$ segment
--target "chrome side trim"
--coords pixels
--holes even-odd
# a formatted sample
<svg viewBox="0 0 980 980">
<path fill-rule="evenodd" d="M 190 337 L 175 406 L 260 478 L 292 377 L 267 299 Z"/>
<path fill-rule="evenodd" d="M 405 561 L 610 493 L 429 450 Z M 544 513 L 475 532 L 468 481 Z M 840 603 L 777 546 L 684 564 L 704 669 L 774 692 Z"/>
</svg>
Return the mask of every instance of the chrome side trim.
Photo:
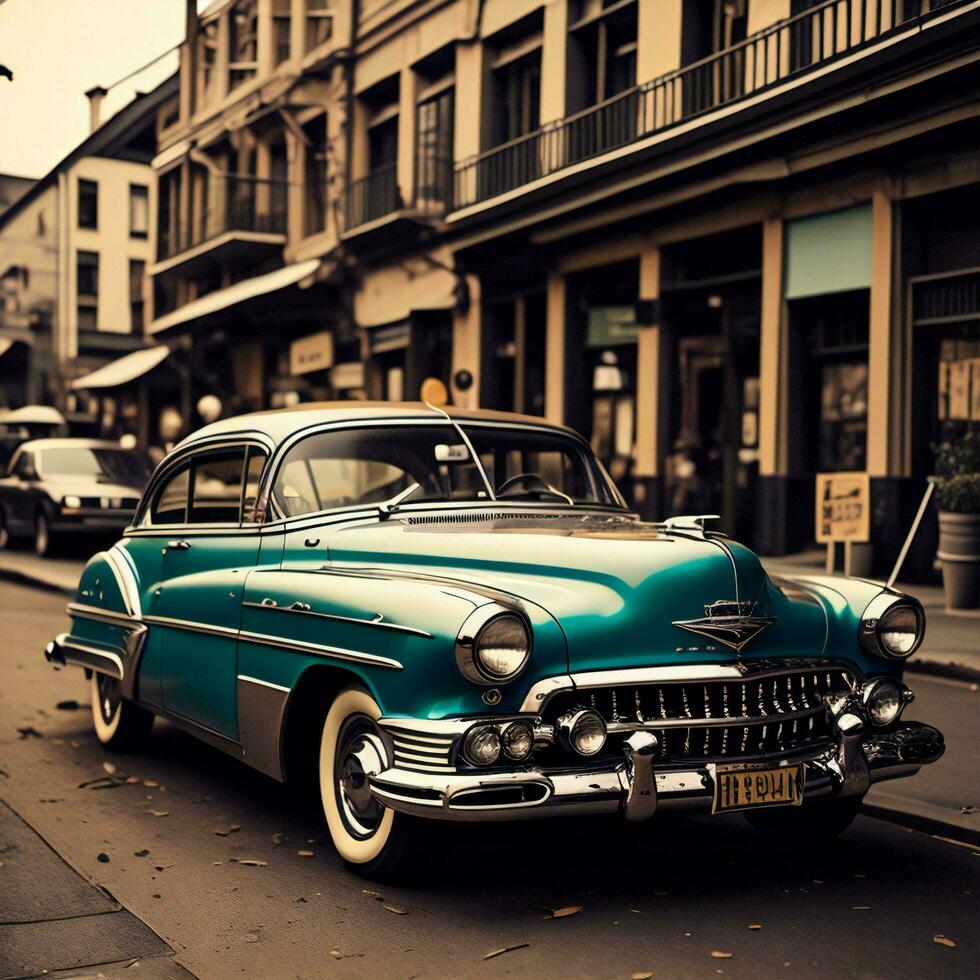
<svg viewBox="0 0 980 980">
<path fill-rule="evenodd" d="M 135 618 L 140 618 L 142 613 L 140 593 L 134 564 L 130 555 L 120 545 L 115 544 L 105 553 L 117 574 L 117 578 L 121 579 L 121 591 L 128 610 Z"/>
<path fill-rule="evenodd" d="M 236 676 L 238 681 L 245 682 L 266 687 L 278 691 L 287 693 L 291 693 L 291 688 L 249 676 L 240 674 Z"/>
<path fill-rule="evenodd" d="M 388 622 L 381 619 L 366 619 L 321 612 L 314 610 L 294 608 L 290 606 L 280 606 L 264 602 L 244 601 L 241 606 L 252 608 L 315 617 L 333 621 L 343 622 L 381 629 L 396 631 L 431 639 L 432 634 L 424 630 L 413 627 Z M 278 573 L 281 569 L 275 569 Z"/>
<path fill-rule="evenodd" d="M 67 604 L 66 611 L 70 617 L 124 627 L 132 627 L 139 624 L 140 620 L 130 614 L 107 610 L 81 603 L 72 603 Z"/>
<path fill-rule="evenodd" d="M 306 654 L 374 666 L 400 670 L 404 667 L 399 661 L 389 658 L 354 650 L 328 646 L 269 635 L 245 631 L 235 634 L 235 631 L 230 631 L 243 642 L 270 646 Z"/>
<path fill-rule="evenodd" d="M 142 618 L 145 623 L 176 629 L 234 639 L 238 637 L 238 631 L 232 628 L 200 623 L 167 617 L 149 615 Z"/>
</svg>

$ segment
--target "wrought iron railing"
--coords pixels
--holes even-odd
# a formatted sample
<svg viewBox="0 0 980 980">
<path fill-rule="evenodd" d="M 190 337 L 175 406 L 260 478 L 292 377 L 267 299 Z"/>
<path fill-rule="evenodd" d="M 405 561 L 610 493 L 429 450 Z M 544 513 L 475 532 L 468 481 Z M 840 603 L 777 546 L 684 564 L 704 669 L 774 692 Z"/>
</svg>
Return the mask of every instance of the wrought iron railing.
<svg viewBox="0 0 980 980">
<path fill-rule="evenodd" d="M 971 2 L 967 0 L 932 0 L 923 14 L 919 0 L 827 0 L 817 6 L 775 24 L 722 51 L 626 91 L 610 99 L 456 164 L 453 207 L 458 209 L 500 195 L 546 175 L 607 152 L 758 93 L 856 50 L 912 21 L 922 20 L 938 11 Z"/>
<path fill-rule="evenodd" d="M 392 163 L 376 169 L 364 177 L 349 183 L 345 195 L 345 229 L 351 229 L 383 217 L 400 209 L 402 204 L 397 177 L 397 163 Z"/>
<path fill-rule="evenodd" d="M 267 180 L 240 175 L 228 176 L 211 176 L 206 185 L 206 192 L 198 203 L 189 220 L 182 221 L 176 226 L 161 227 L 159 234 L 158 259 L 168 258 L 229 232 L 243 232 L 285 234 L 287 226 L 288 182 Z"/>
</svg>

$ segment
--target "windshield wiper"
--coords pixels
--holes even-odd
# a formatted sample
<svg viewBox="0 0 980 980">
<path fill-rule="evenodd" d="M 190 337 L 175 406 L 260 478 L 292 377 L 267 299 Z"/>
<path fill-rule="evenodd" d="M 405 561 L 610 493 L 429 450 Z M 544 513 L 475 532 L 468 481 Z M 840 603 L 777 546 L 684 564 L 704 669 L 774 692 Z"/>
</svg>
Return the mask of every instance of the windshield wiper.
<svg viewBox="0 0 980 980">
<path fill-rule="evenodd" d="M 379 518 L 383 521 L 388 519 L 400 506 L 403 501 L 420 489 L 420 484 L 415 482 L 388 500 L 381 503 L 378 507 Z"/>
</svg>

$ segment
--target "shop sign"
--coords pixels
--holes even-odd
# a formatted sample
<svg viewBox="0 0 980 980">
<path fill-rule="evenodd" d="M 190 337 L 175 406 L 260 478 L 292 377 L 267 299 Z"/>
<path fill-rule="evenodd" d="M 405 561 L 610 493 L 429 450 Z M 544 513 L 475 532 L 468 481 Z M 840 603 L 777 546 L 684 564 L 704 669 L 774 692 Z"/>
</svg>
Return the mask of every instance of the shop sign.
<svg viewBox="0 0 980 980">
<path fill-rule="evenodd" d="M 336 390 L 342 390 L 359 389 L 364 387 L 364 364 L 360 362 L 347 362 L 336 365 L 331 371 L 330 376 L 331 386 Z"/>
<path fill-rule="evenodd" d="M 290 374 L 295 376 L 330 368 L 333 364 L 334 355 L 333 338 L 331 331 L 322 331 L 315 334 L 293 341 L 290 346 Z"/>
<path fill-rule="evenodd" d="M 594 307 L 589 310 L 586 346 L 590 348 L 603 348 L 637 342 L 638 329 L 636 323 L 636 310 L 634 306 L 617 306 L 615 307 Z"/>
<path fill-rule="evenodd" d="M 870 477 L 865 471 L 816 474 L 816 539 L 819 543 L 842 542 L 867 542 L 870 538 Z"/>
</svg>

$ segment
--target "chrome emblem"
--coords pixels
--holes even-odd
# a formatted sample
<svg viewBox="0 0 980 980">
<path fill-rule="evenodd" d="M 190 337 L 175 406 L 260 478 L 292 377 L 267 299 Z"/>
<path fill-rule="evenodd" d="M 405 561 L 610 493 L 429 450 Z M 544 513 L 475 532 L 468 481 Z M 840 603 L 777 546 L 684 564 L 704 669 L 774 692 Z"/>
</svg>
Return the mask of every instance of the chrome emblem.
<svg viewBox="0 0 980 980">
<path fill-rule="evenodd" d="M 705 617 L 700 619 L 673 622 L 674 626 L 712 639 L 738 651 L 774 622 L 774 617 L 752 616 L 756 603 L 746 601 L 726 600 L 719 600 L 704 607 Z"/>
</svg>

